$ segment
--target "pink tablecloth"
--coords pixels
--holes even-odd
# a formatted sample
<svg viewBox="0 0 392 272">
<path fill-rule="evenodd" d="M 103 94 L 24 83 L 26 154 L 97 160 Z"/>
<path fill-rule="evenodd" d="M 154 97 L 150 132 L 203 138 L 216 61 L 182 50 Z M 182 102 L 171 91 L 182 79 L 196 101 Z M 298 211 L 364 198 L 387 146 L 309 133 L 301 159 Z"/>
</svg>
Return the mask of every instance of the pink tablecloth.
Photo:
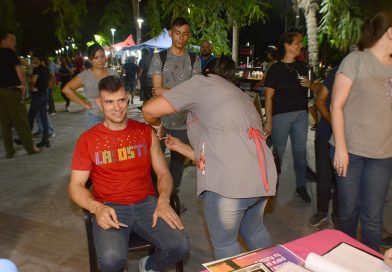
<svg viewBox="0 0 392 272">
<path fill-rule="evenodd" d="M 304 237 L 289 242 L 283 245 L 301 258 L 305 260 L 308 254 L 312 252 L 322 256 L 324 254 L 340 243 L 343 242 L 364 250 L 374 255 L 378 256 L 382 258 L 383 256 L 379 253 L 371 249 L 365 245 L 354 239 L 350 237 L 344 233 L 338 230 L 326 229 Z"/>
<path fill-rule="evenodd" d="M 311 252 L 321 255 L 326 253 L 337 245 L 343 242 L 352 245 L 378 257 L 383 258 L 383 255 L 375 251 L 363 244 L 340 231 L 332 229 L 326 229 L 298 239 L 289 242 L 282 245 L 294 253 L 305 261 L 308 254 Z M 206 272 L 209 270 L 204 270 L 201 272 Z"/>
</svg>

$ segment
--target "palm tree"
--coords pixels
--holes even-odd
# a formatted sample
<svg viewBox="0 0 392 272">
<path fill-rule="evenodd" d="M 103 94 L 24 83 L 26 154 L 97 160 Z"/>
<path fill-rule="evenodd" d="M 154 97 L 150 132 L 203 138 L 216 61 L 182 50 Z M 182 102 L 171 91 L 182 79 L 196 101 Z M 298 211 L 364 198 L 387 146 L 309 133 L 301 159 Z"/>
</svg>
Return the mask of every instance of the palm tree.
<svg viewBox="0 0 392 272">
<path fill-rule="evenodd" d="M 318 49 L 317 30 L 318 26 L 317 21 L 317 17 L 316 15 L 319 10 L 318 0 L 296 0 L 296 4 L 299 8 L 304 10 L 307 28 L 308 43 L 309 59 L 309 64 L 314 68 L 312 69 L 317 69 L 318 65 L 318 55 L 319 51 Z"/>
</svg>

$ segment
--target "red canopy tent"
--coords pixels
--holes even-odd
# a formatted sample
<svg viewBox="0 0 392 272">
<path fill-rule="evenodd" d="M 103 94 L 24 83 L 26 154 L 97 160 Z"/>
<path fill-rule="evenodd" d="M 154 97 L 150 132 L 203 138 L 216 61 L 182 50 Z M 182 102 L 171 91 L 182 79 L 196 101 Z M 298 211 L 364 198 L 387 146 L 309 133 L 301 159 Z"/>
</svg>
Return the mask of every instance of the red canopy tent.
<svg viewBox="0 0 392 272">
<path fill-rule="evenodd" d="M 117 50 L 121 50 L 122 48 L 127 47 L 134 46 L 135 44 L 132 34 L 130 34 L 124 41 L 114 44 L 111 45 L 111 47 L 113 47 Z"/>
</svg>

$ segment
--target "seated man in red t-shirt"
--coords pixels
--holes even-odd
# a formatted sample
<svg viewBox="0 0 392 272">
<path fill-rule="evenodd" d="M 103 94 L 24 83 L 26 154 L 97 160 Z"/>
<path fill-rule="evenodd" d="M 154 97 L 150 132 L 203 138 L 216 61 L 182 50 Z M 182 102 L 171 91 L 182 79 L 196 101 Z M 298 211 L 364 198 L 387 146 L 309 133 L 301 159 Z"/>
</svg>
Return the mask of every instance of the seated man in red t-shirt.
<svg viewBox="0 0 392 272">
<path fill-rule="evenodd" d="M 100 271 L 123 271 L 127 263 L 127 247 L 130 232 L 134 232 L 157 246 L 158 250 L 151 256 L 142 258 L 139 264 L 139 271 L 158 271 L 183 259 L 189 250 L 188 242 L 182 222 L 170 205 L 170 197 L 172 190 L 172 178 L 159 145 L 159 141 L 154 131 L 148 125 L 127 119 L 128 97 L 120 79 L 110 75 L 99 82 L 99 97 L 95 100 L 105 116 L 103 122 L 83 133 L 77 142 L 73 157 L 69 191 L 71 199 L 81 207 L 88 210 L 93 214 L 93 233 Z M 159 198 L 156 197 L 150 175 L 151 165 L 158 178 L 158 187 Z M 85 184 L 90 177 L 93 185 L 93 193 L 86 189 Z"/>
</svg>

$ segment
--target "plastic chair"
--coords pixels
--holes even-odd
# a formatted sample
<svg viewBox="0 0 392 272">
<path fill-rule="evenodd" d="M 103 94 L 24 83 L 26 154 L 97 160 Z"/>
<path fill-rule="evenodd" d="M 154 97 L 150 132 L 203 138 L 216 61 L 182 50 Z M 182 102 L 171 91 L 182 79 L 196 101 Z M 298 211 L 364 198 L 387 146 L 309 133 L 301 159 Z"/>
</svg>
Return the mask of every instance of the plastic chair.
<svg viewBox="0 0 392 272">
<path fill-rule="evenodd" d="M 92 216 L 90 212 L 86 209 L 82 209 L 84 218 L 87 237 L 89 257 L 90 272 L 99 272 L 95 246 L 92 231 Z M 134 233 L 131 233 L 129 239 L 128 252 L 147 251 L 149 255 L 153 254 L 155 251 L 155 245 L 151 243 L 139 236 Z M 176 192 L 173 193 L 170 200 L 171 205 L 177 214 L 180 216 L 180 200 Z M 176 272 L 183 272 L 183 262 L 181 261 L 176 263 Z M 91 187 L 91 183 L 89 181 L 86 185 L 87 188 Z"/>
</svg>

